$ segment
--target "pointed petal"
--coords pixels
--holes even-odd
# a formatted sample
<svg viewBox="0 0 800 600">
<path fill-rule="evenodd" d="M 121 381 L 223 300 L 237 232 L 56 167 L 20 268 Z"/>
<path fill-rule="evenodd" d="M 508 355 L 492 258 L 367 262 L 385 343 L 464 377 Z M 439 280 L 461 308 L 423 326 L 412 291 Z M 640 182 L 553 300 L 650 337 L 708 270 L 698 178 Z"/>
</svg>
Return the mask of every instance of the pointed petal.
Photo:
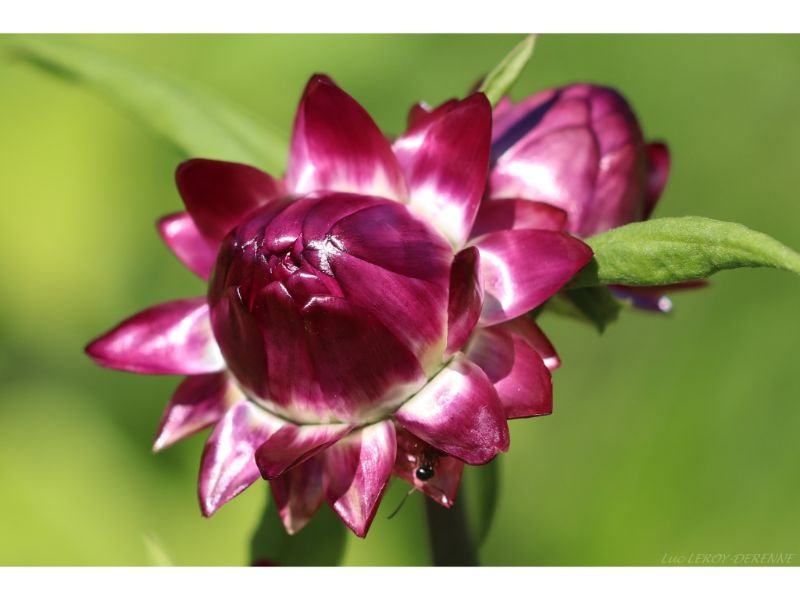
<svg viewBox="0 0 800 600">
<path fill-rule="evenodd" d="M 180 164 L 176 172 L 176 182 L 181 196 L 199 231 L 211 242 L 219 243 L 231 229 L 243 221 L 245 217 L 259 207 L 284 195 L 283 185 L 259 169 L 243 164 L 205 159 L 193 159 Z"/>
<path fill-rule="evenodd" d="M 561 231 L 565 230 L 567 219 L 567 214 L 564 210 L 545 203 L 521 199 L 495 199 L 482 202 L 469 238 L 474 238 L 490 232 L 512 229 L 541 229 L 555 231 Z"/>
<path fill-rule="evenodd" d="M 227 411 L 212 433 L 205 446 L 201 462 L 198 493 L 203 516 L 211 516 L 218 508 L 243 491 L 259 478 L 259 472 L 254 459 L 255 451 L 271 433 L 286 423 L 256 406 L 251 402 L 246 400 L 237 403 Z"/>
<path fill-rule="evenodd" d="M 538 353 L 547 368 L 552 371 L 560 367 L 561 362 L 556 350 L 546 335 L 537 325 L 533 318 L 526 315 L 507 322 L 503 324 L 506 330 L 511 331 L 520 336 Z"/>
<path fill-rule="evenodd" d="M 274 479 L 281 476 L 286 471 L 314 456 L 339 440 L 352 430 L 353 426 L 345 424 L 315 425 L 295 425 L 287 424 L 264 441 L 256 450 L 256 463 L 264 479 Z"/>
<path fill-rule="evenodd" d="M 483 464 L 492 459 L 497 453 L 507 451 L 509 444 L 509 435 L 503 407 L 492 384 L 484 372 L 462 354 L 458 354 L 421 390 L 395 413 L 396 420 L 413 434 L 442 452 L 456 457 L 470 464 Z"/>
<path fill-rule="evenodd" d="M 484 289 L 484 302 L 481 320 L 482 325 L 489 325 L 513 319 L 538 306 L 554 294 L 592 259 L 592 249 L 579 240 L 564 233 L 540 230 L 508 230 L 486 234 L 473 242 L 480 250 Z"/>
<path fill-rule="evenodd" d="M 437 227 L 458 250 L 462 247 L 471 230 L 486 183 L 489 157 L 491 128 L 491 108 L 484 94 L 474 94 L 449 111 L 443 113 L 431 124 L 418 148 L 402 163 L 409 183 L 410 203 L 413 209 Z"/>
<path fill-rule="evenodd" d="M 648 161 L 648 173 L 643 220 L 649 219 L 666 185 L 670 170 L 670 166 L 671 162 L 669 149 L 667 145 L 663 143 L 656 142 L 648 144 L 646 148 Z"/>
<path fill-rule="evenodd" d="M 478 331 L 467 349 L 467 357 L 481 368 L 493 384 L 503 405 L 507 419 L 527 417 L 550 414 L 552 410 L 552 386 L 550 373 L 539 354 L 519 335 L 503 324 Z"/>
<path fill-rule="evenodd" d="M 292 535 L 300 531 L 316 513 L 324 500 L 322 462 L 317 458 L 311 458 L 287 472 L 279 478 L 270 481 L 273 499 L 287 532 Z"/>
<path fill-rule="evenodd" d="M 328 77 L 315 74 L 308 83 L 298 108 L 294 126 L 286 179 L 289 190 L 297 194 L 323 190 L 360 193 L 403 201 L 406 196 L 404 180 L 389 143 L 366 111 Z"/>
<path fill-rule="evenodd" d="M 195 274 L 205 280 L 209 278 L 213 270 L 217 252 L 217 246 L 206 239 L 198 230 L 191 216 L 185 212 L 181 212 L 164 217 L 158 221 L 158 231 L 164 242 L 182 263 Z"/>
<path fill-rule="evenodd" d="M 392 147 L 398 161 L 406 173 L 415 153 L 420 149 L 425 137 L 432 125 L 445 114 L 451 111 L 459 105 L 459 101 L 455 99 L 449 99 L 434 109 L 423 102 L 416 104 L 410 109 L 407 122 L 408 126 L 406 131 L 395 140 Z"/>
<path fill-rule="evenodd" d="M 325 494 L 329 503 L 333 509 L 353 532 L 360 537 L 365 536 L 372 522 L 392 472 L 397 448 L 394 423 L 385 420 L 357 430 L 328 449 L 323 455 L 325 467 Z"/>
<path fill-rule="evenodd" d="M 453 262 L 450 279 L 450 291 L 448 305 L 448 332 L 446 354 L 451 355 L 460 350 L 469 338 L 480 316 L 483 302 L 483 290 L 480 278 L 480 258 L 479 251 L 474 247 L 469 247 L 458 253 Z"/>
<path fill-rule="evenodd" d="M 96 362 L 102 366 L 115 369 L 148 374 L 181 374 L 186 375 L 216 372 L 224 369 L 225 365 L 212 333 L 208 313 L 208 307 L 205 297 L 173 301 L 148 308 L 124 321 L 109 332 L 90 343 L 85 352 Z"/>
<path fill-rule="evenodd" d="M 157 452 L 219 421 L 230 406 L 245 399 L 238 387 L 225 372 L 210 374 L 191 376 L 183 380 L 176 390 L 163 414 L 153 449 Z"/>
<path fill-rule="evenodd" d="M 440 504 L 448 508 L 452 506 L 456 497 L 464 465 L 462 461 L 450 456 L 443 454 L 399 426 L 397 432 L 397 451 L 394 469 L 394 474 L 412 485 Z M 433 468 L 433 476 L 423 481 L 416 477 L 416 470 L 424 464 Z"/>
</svg>

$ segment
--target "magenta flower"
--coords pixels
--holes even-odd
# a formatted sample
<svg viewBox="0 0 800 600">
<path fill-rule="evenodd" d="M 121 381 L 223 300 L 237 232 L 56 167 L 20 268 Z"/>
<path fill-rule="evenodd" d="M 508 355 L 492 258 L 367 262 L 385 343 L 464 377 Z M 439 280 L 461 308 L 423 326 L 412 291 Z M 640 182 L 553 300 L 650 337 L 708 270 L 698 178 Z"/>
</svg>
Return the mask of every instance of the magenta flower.
<svg viewBox="0 0 800 600">
<path fill-rule="evenodd" d="M 325 501 L 358 536 L 365 536 L 392 473 L 447 507 L 453 503 L 464 464 L 483 464 L 509 448 L 508 419 L 550 413 L 552 400 L 549 370 L 559 363 L 552 346 L 525 313 L 544 302 L 591 259 L 591 249 L 566 233 L 503 225 L 480 213 L 491 148 L 491 108 L 482 93 L 473 95 L 419 121 L 391 147 L 364 109 L 325 76 L 314 76 L 307 85 L 296 115 L 287 172 L 281 181 L 247 165 L 198 159 L 180 165 L 175 178 L 188 212 L 165 217 L 158 225 L 163 239 L 185 265 L 210 283 L 207 296 L 158 305 L 135 315 L 89 345 L 86 352 L 102 366 L 143 373 L 186 375 L 165 411 L 154 447 L 156 451 L 211 425 L 201 464 L 198 499 L 206 517 L 261 477 L 268 479 L 287 532 L 302 528 Z"/>
</svg>

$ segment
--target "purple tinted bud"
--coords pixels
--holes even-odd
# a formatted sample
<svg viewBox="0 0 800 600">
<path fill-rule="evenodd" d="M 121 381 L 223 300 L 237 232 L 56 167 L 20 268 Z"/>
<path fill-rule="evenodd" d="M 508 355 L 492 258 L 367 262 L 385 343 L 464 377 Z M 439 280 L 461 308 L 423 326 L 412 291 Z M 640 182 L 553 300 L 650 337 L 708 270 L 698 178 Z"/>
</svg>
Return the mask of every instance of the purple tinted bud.
<svg viewBox="0 0 800 600">
<path fill-rule="evenodd" d="M 489 188 L 491 198 L 521 198 L 549 203 L 568 212 L 567 231 L 585 237 L 631 222 L 647 219 L 665 185 L 669 169 L 669 154 L 665 145 L 658 143 L 646 144 L 635 115 L 626 100 L 614 89 L 586 84 L 578 84 L 544 91 L 516 104 L 504 99 L 495 109 L 493 116 L 492 165 Z"/>
</svg>

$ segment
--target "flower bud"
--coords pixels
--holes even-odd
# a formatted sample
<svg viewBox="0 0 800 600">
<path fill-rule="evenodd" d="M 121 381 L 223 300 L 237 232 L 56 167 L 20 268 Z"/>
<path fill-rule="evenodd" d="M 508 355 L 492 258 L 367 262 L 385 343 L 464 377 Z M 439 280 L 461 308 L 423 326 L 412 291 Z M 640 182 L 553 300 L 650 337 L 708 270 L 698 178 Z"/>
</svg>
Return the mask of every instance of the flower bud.
<svg viewBox="0 0 800 600">
<path fill-rule="evenodd" d="M 631 222 L 648 218 L 665 185 L 669 169 L 669 152 L 663 143 L 645 143 L 635 115 L 624 97 L 613 89 L 586 84 L 578 84 L 543 91 L 518 103 L 503 99 L 493 111 L 492 164 L 489 185 L 490 198 L 521 198 L 548 203 L 567 211 L 567 231 L 583 238 Z"/>
</svg>

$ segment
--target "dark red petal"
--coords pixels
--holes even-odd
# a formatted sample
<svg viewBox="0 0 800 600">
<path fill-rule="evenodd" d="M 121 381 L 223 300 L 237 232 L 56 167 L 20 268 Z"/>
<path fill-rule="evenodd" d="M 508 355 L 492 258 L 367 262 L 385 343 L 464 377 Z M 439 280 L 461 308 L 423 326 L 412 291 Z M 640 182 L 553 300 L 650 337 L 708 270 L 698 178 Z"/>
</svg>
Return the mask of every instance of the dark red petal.
<svg viewBox="0 0 800 600">
<path fill-rule="evenodd" d="M 566 229 L 567 213 L 563 210 L 546 203 L 520 199 L 495 199 L 482 202 L 469 238 L 475 238 L 490 232 L 512 229 L 539 229 L 555 231 L 562 231 Z"/>
<path fill-rule="evenodd" d="M 554 294 L 592 259 L 592 251 L 589 246 L 565 233 L 540 230 L 506 230 L 487 234 L 473 241 L 480 251 L 484 290 L 484 300 L 481 324 L 490 325 L 509 320 L 521 315 L 541 304 Z"/>
<path fill-rule="evenodd" d="M 186 377 L 177 388 L 163 414 L 162 418 L 153 448 L 154 451 L 159 451 L 219 421 L 228 408 L 236 402 L 246 399 L 235 384 L 225 372 Z"/>
<path fill-rule="evenodd" d="M 173 301 L 151 307 L 129 318 L 104 335 L 90 343 L 85 352 L 101 366 L 127 371 L 149 374 L 177 374 L 188 375 L 217 372 L 224 369 L 225 365 L 211 330 L 208 313 L 208 307 L 205 297 Z"/>
<path fill-rule="evenodd" d="M 449 111 L 444 112 L 431 124 L 419 146 L 402 161 L 409 187 L 410 203 L 414 210 L 425 217 L 441 231 L 455 247 L 461 249 L 471 230 L 486 183 L 491 139 L 491 108 L 484 94 L 474 94 Z"/>
<path fill-rule="evenodd" d="M 497 453 L 507 451 L 509 444 L 509 435 L 503 407 L 492 384 L 485 373 L 463 355 L 458 354 L 421 390 L 395 413 L 396 420 L 413 434 L 442 452 L 457 457 L 470 464 L 482 464 L 492 459 Z"/>
<path fill-rule="evenodd" d="M 443 506 L 450 508 L 455 500 L 464 466 L 464 462 L 453 457 L 443 454 L 404 429 L 398 426 L 397 431 L 397 452 L 393 474 L 403 479 Z M 433 477 L 423 481 L 416 477 L 416 470 L 424 464 L 429 464 L 433 469 Z"/>
<path fill-rule="evenodd" d="M 670 170 L 671 161 L 669 149 L 667 145 L 663 143 L 655 142 L 647 145 L 648 172 L 645 202 L 643 220 L 649 219 L 666 185 Z"/>
<path fill-rule="evenodd" d="M 158 223 L 159 233 L 165 243 L 181 262 L 194 273 L 206 281 L 209 277 L 214 268 L 218 246 L 210 242 L 199 232 L 191 216 L 186 211 L 163 217 Z"/>
<path fill-rule="evenodd" d="M 450 355 L 460 350 L 469 338 L 480 316 L 483 302 L 483 291 L 480 275 L 480 258 L 479 251 L 474 247 L 470 247 L 463 250 L 456 255 L 451 269 L 450 286 L 450 292 L 448 302 L 448 332 L 446 354 Z"/>
<path fill-rule="evenodd" d="M 389 480 L 395 460 L 396 449 L 395 428 L 392 422 L 384 420 L 356 431 L 327 449 L 323 455 L 325 467 L 325 494 L 330 505 L 350 529 L 360 537 L 366 536 Z"/>
<path fill-rule="evenodd" d="M 560 359 L 554 347 L 543 331 L 539 328 L 534 320 L 528 316 L 523 316 L 507 322 L 503 324 L 504 328 L 522 337 L 531 347 L 535 349 L 542 359 L 546 367 L 551 371 L 557 369 L 561 364 Z"/>
<path fill-rule="evenodd" d="M 287 471 L 316 455 L 346 435 L 352 430 L 354 426 L 343 424 L 297 425 L 287 423 L 280 429 L 271 434 L 256 450 L 255 457 L 258 468 L 265 479 L 274 479 L 281 476 Z"/>
<path fill-rule="evenodd" d="M 404 180 L 390 145 L 370 116 L 356 101 L 342 90 L 329 78 L 323 75 L 315 75 L 309 80 L 299 105 L 294 125 L 286 182 L 290 191 L 299 194 L 323 190 L 349 192 L 379 196 L 402 201 L 406 196 Z"/>
<path fill-rule="evenodd" d="M 205 159 L 192 159 L 181 164 L 176 171 L 176 182 L 181 196 L 198 229 L 209 241 L 219 243 L 231 229 L 240 223 L 257 208 L 284 195 L 283 185 L 267 174 L 251 166 L 236 163 Z"/>
<path fill-rule="evenodd" d="M 290 470 L 280 477 L 269 482 L 274 502 L 287 532 L 292 535 L 300 531 L 316 513 L 324 501 L 323 478 L 323 471 L 321 461 L 316 457 L 308 460 Z"/>
<path fill-rule="evenodd" d="M 254 459 L 255 451 L 271 433 L 282 427 L 286 423 L 255 406 L 247 399 L 232 406 L 218 423 L 205 446 L 201 462 L 198 493 L 203 516 L 211 516 L 218 508 L 243 491 L 259 478 L 259 472 Z"/>
<path fill-rule="evenodd" d="M 550 373 L 536 350 L 527 343 L 524 338 L 503 324 L 478 331 L 466 351 L 468 358 L 480 366 L 493 384 L 504 407 L 506 418 L 510 419 L 550 414 L 552 410 L 552 386 Z"/>
</svg>

